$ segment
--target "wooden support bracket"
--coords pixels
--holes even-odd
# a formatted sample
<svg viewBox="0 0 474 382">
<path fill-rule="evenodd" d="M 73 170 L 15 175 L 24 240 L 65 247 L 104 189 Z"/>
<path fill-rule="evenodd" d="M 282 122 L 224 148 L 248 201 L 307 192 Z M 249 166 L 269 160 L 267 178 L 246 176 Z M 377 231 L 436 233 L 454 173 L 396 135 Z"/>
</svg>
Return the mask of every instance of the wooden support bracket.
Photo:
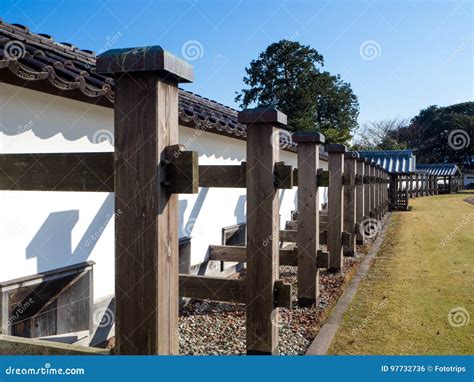
<svg viewBox="0 0 474 382">
<path fill-rule="evenodd" d="M 282 280 L 276 280 L 274 284 L 274 303 L 275 307 L 280 307 L 290 309 L 292 308 L 292 284 L 286 283 Z"/>
<path fill-rule="evenodd" d="M 355 178 L 354 174 L 350 173 L 347 173 L 342 175 L 342 183 L 344 186 L 348 186 L 355 185 Z"/>
<path fill-rule="evenodd" d="M 184 145 L 178 144 L 166 147 L 166 155 L 165 167 L 166 175 L 165 180 L 163 183 L 171 194 L 191 194 L 198 193 L 199 186 L 198 181 L 199 166 L 198 165 L 198 152 L 184 150 Z"/>
<path fill-rule="evenodd" d="M 317 181 L 318 187 L 328 187 L 329 185 L 329 180 L 330 176 L 329 171 L 326 171 L 321 168 L 317 170 Z"/>
<path fill-rule="evenodd" d="M 279 189 L 292 189 L 294 184 L 293 171 L 293 166 L 287 165 L 283 162 L 276 162 L 274 170 L 275 180 L 275 187 Z"/>
<path fill-rule="evenodd" d="M 317 267 L 320 268 L 329 268 L 330 264 L 330 257 L 329 252 L 321 250 L 318 250 L 317 253 Z"/>
<path fill-rule="evenodd" d="M 323 230 L 325 231 L 320 231 L 320 244 L 325 245 L 327 245 L 328 241 L 328 239 L 327 230 Z"/>
<path fill-rule="evenodd" d="M 355 185 L 363 185 L 364 183 L 363 175 L 357 174 L 355 176 Z"/>
<path fill-rule="evenodd" d="M 351 233 L 344 231 L 343 231 L 341 236 L 342 240 L 342 245 L 345 246 L 351 246 Z"/>
</svg>

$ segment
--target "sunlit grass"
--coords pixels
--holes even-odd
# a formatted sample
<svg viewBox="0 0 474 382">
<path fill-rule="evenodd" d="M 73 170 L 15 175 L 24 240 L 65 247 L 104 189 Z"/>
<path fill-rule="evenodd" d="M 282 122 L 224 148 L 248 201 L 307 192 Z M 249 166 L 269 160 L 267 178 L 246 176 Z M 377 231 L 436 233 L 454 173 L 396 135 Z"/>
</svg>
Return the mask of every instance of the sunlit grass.
<svg viewBox="0 0 474 382">
<path fill-rule="evenodd" d="M 466 197 L 473 197 L 472 193 L 453 194 L 411 199 L 412 211 L 394 213 L 391 225 L 381 249 L 355 297 L 329 350 L 331 354 L 474 354 L 474 206 L 463 201 Z M 456 308 L 465 309 L 470 317 L 470 322 L 458 327 L 452 326 L 448 320 L 449 312 Z M 456 317 L 452 317 L 454 324 L 460 324 L 469 318 L 463 311 Z"/>
</svg>

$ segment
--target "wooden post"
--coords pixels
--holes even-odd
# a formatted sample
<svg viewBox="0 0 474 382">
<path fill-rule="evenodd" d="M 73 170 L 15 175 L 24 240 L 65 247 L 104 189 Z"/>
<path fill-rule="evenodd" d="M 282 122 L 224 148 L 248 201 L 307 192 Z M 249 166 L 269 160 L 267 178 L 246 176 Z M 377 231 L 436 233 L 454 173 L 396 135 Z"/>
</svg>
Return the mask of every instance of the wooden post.
<svg viewBox="0 0 474 382">
<path fill-rule="evenodd" d="M 435 176 L 435 195 L 438 195 L 439 191 L 438 186 L 439 188 L 438 183 L 438 176 Z"/>
<path fill-rule="evenodd" d="M 326 145 L 326 150 L 328 153 L 329 185 L 328 194 L 328 222 L 327 226 L 328 250 L 330 254 L 330 272 L 343 272 L 343 256 L 342 239 L 343 217 L 344 204 L 343 193 L 344 155 L 346 149 L 345 145 L 335 144 Z"/>
<path fill-rule="evenodd" d="M 356 170 L 357 175 L 360 180 L 356 185 L 356 221 L 359 228 L 364 218 L 364 208 L 365 194 L 364 196 L 365 189 L 365 185 L 363 184 L 364 174 L 364 159 L 358 157 L 357 161 Z M 362 244 L 364 240 L 363 236 L 360 229 L 356 229 L 356 243 Z"/>
<path fill-rule="evenodd" d="M 380 179 L 380 165 L 377 164 L 375 168 L 376 194 L 376 199 L 375 206 L 376 204 L 375 213 L 376 219 L 380 220 L 381 218 L 381 191 L 380 184 L 381 186 Z"/>
<path fill-rule="evenodd" d="M 371 190 L 370 195 L 371 199 L 370 206 L 371 206 L 370 215 L 371 218 L 376 218 L 376 212 L 375 214 L 376 204 L 376 189 L 375 170 L 375 166 L 376 166 L 375 162 L 371 162 L 370 165 L 370 170 L 371 182 L 370 186 Z"/>
<path fill-rule="evenodd" d="M 279 197 L 274 178 L 275 165 L 279 158 L 279 145 L 274 138 L 278 136 L 278 126 L 286 125 L 287 120 L 286 115 L 275 109 L 263 108 L 249 109 L 237 113 L 239 122 L 248 125 L 247 134 L 247 172 L 246 176 L 247 198 L 247 264 L 246 287 L 247 302 L 246 307 L 246 340 L 247 354 L 262 355 L 278 354 L 278 326 L 271 320 L 278 315 L 274 297 L 275 282 L 279 275 Z"/>
<path fill-rule="evenodd" d="M 370 213 L 371 207 L 370 202 L 371 200 L 370 195 L 371 191 L 370 184 L 370 160 L 365 158 L 364 163 L 364 219 L 366 219 L 370 218 Z"/>
<path fill-rule="evenodd" d="M 319 248 L 319 196 L 317 178 L 316 174 L 319 167 L 319 158 L 320 144 L 324 143 L 325 139 L 324 135 L 314 132 L 298 132 L 293 134 L 292 138 L 298 145 L 298 220 L 297 245 L 298 256 L 297 260 L 298 268 L 298 304 L 302 307 L 307 307 L 317 304 L 317 300 L 319 295 L 319 270 L 316 259 Z"/>
<path fill-rule="evenodd" d="M 119 49 L 106 52 L 97 59 L 97 73 L 115 74 L 115 113 L 114 117 L 115 137 L 115 210 L 118 217 L 115 222 L 115 290 L 116 354 L 178 354 L 178 196 L 170 194 L 163 182 L 165 174 L 163 170 L 166 146 L 178 144 L 178 83 L 192 81 L 193 73 L 192 66 L 170 55 L 158 46 L 141 48 Z"/>
<path fill-rule="evenodd" d="M 350 256 L 354 256 L 356 251 L 356 232 L 355 228 L 356 224 L 356 213 L 357 203 L 355 179 L 357 174 L 356 168 L 357 164 L 356 161 L 359 155 L 356 151 L 345 152 L 344 169 L 344 177 L 347 178 L 344 187 L 344 213 L 343 230 L 351 235 L 350 245 L 344 247 L 344 254 Z"/>
</svg>

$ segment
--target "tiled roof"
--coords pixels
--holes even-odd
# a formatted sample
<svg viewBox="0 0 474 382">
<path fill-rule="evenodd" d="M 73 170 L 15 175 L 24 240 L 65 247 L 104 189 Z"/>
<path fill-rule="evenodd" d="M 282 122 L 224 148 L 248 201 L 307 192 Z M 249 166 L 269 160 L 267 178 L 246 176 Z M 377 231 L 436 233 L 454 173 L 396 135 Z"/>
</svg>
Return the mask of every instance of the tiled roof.
<svg viewBox="0 0 474 382">
<path fill-rule="evenodd" d="M 395 174 L 407 174 L 415 172 L 416 164 L 416 158 L 413 154 L 412 150 L 383 150 L 379 151 L 359 151 L 360 157 L 370 159 L 390 173 Z"/>
<path fill-rule="evenodd" d="M 459 169 L 456 164 L 417 164 L 416 169 L 423 171 L 429 175 L 442 176 L 453 176 L 457 174 L 461 174 Z"/>
<path fill-rule="evenodd" d="M 113 89 L 114 81 L 111 77 L 97 74 L 95 69 L 96 55 L 93 51 L 80 49 L 69 43 L 58 43 L 49 35 L 32 33 L 28 27 L 17 24 L 9 24 L 0 19 L 0 69 L 8 69 L 19 78 L 28 81 L 46 80 L 53 86 L 62 91 L 78 90 L 92 101 L 104 96 L 110 103 L 105 106 L 113 107 L 114 95 Z M 219 103 L 189 92 L 180 89 L 179 100 L 179 116 L 182 122 L 194 124 L 196 128 L 215 130 L 243 138 L 246 138 L 246 126 L 238 123 L 237 118 L 237 111 Z M 288 141 L 289 134 L 281 134 L 282 147 L 296 152 L 296 144 Z"/>
</svg>

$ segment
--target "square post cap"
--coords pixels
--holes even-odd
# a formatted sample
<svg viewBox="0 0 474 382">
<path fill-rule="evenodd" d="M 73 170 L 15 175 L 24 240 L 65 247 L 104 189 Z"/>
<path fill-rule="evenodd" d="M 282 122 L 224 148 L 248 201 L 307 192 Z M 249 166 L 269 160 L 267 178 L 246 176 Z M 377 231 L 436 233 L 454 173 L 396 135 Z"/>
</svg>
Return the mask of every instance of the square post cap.
<svg viewBox="0 0 474 382">
<path fill-rule="evenodd" d="M 137 72 L 144 71 L 159 72 L 174 82 L 178 83 L 193 82 L 193 66 L 165 51 L 159 46 L 148 46 L 146 47 L 141 47 L 117 49 L 108 50 L 97 58 L 96 65 L 96 72 L 103 74 L 110 74 L 128 72 Z"/>
<path fill-rule="evenodd" d="M 357 162 L 365 163 L 365 158 L 361 158 L 360 155 L 357 159 Z"/>
<path fill-rule="evenodd" d="M 238 122 L 244 124 L 250 125 L 251 124 L 273 124 L 281 126 L 287 126 L 287 116 L 283 113 L 275 108 L 271 107 L 258 107 L 251 109 L 245 109 L 239 112 L 238 113 Z"/>
<path fill-rule="evenodd" d="M 345 156 L 345 159 L 354 159 L 354 160 L 359 158 L 359 153 L 355 151 L 350 151 L 346 152 L 344 156 Z"/>
<path fill-rule="evenodd" d="M 377 164 L 375 165 L 376 169 L 380 169 L 381 168 L 380 164 Z"/>
<path fill-rule="evenodd" d="M 325 151 L 329 153 L 346 153 L 346 146 L 341 144 L 329 144 L 325 146 Z"/>
<path fill-rule="evenodd" d="M 370 161 L 370 166 L 372 167 L 376 167 L 376 163 L 374 161 Z"/>
<path fill-rule="evenodd" d="M 365 164 L 370 165 L 371 161 L 369 158 L 364 158 Z"/>
<path fill-rule="evenodd" d="M 302 144 L 308 143 L 319 144 L 325 143 L 325 136 L 322 134 L 318 132 L 303 131 L 299 131 L 294 133 L 293 132 L 292 139 L 295 143 Z"/>
</svg>

